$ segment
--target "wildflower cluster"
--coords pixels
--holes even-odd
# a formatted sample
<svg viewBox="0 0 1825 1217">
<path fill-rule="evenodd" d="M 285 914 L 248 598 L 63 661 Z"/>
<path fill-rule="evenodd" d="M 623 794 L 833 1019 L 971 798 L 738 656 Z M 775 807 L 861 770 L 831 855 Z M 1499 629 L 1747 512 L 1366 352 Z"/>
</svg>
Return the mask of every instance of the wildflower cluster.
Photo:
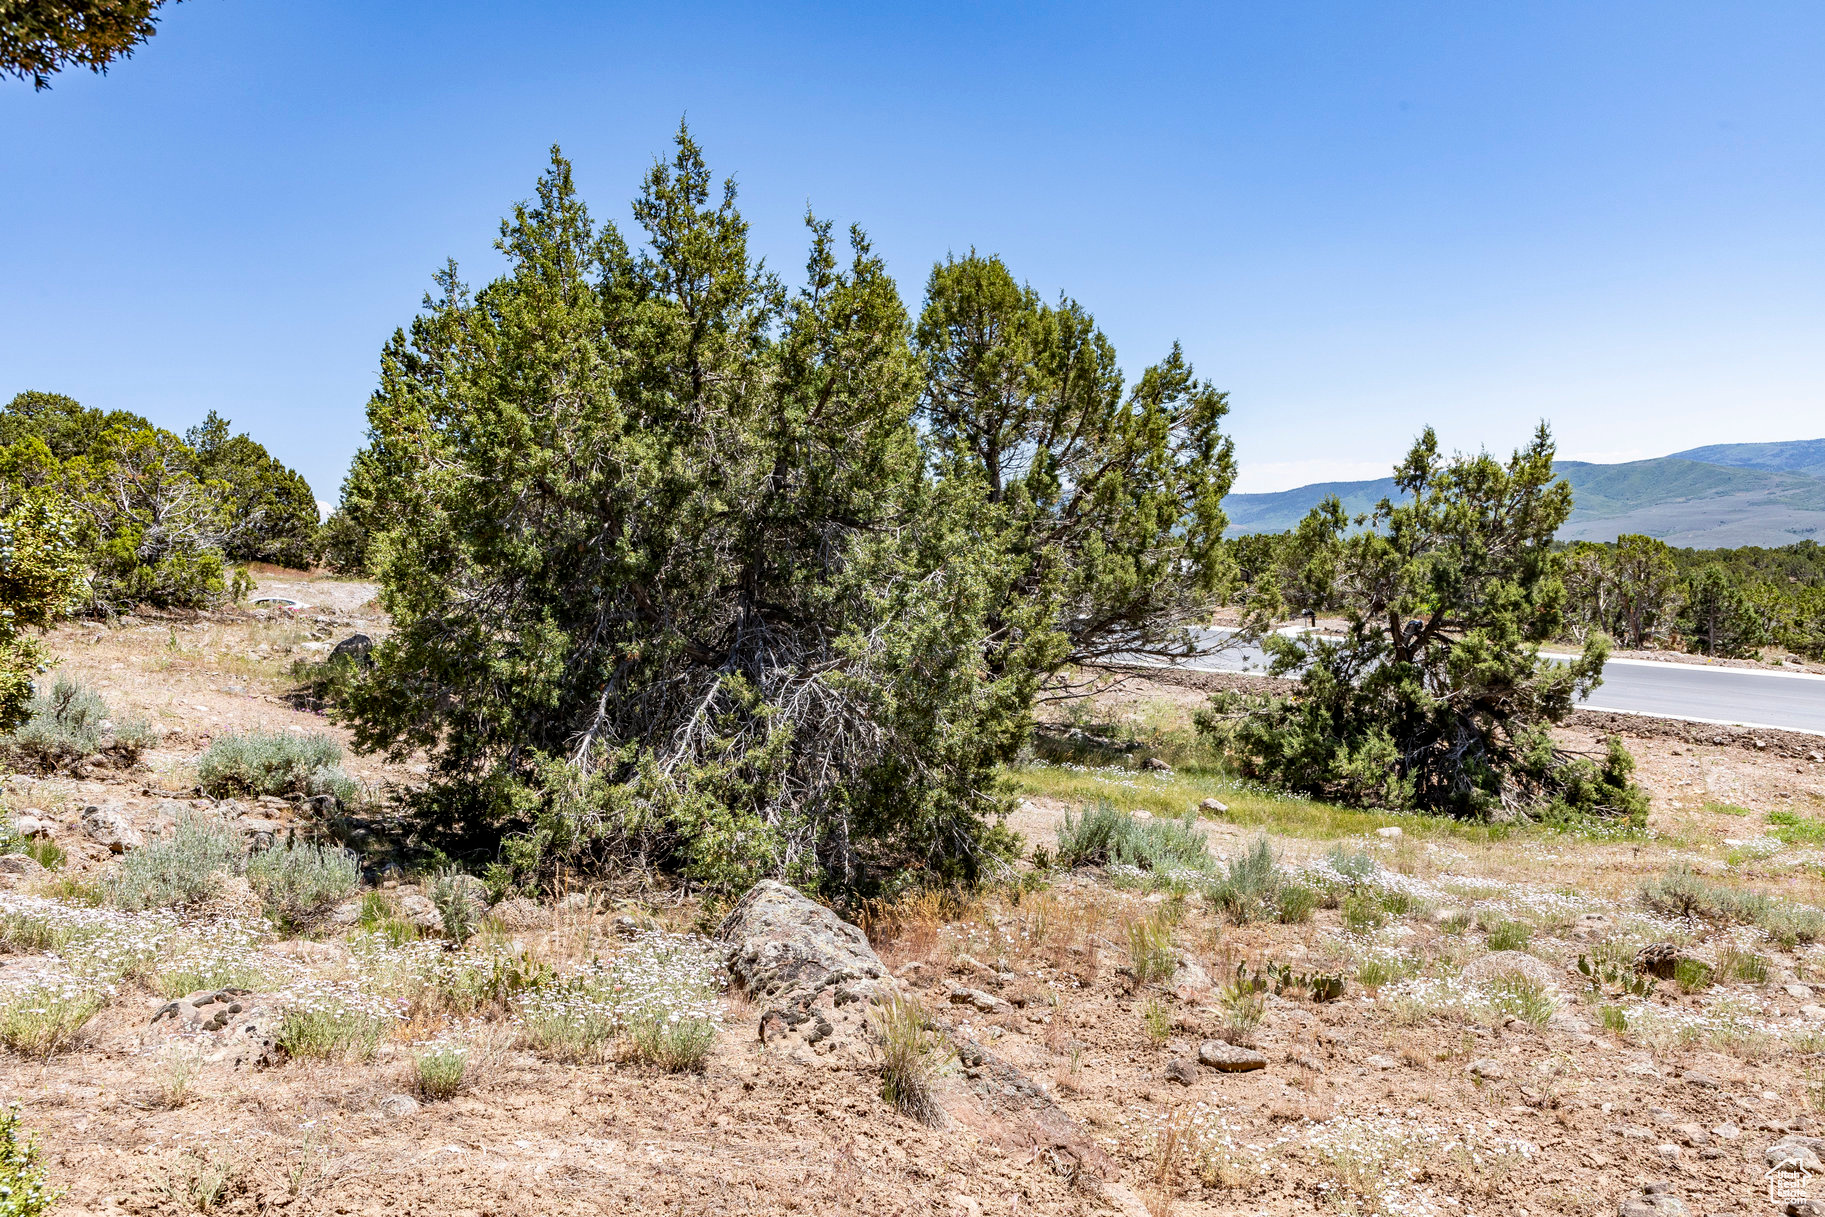
<svg viewBox="0 0 1825 1217">
<path fill-rule="evenodd" d="M 573 973 L 520 995 L 515 1004 L 526 1041 L 536 1050 L 560 1060 L 600 1060 L 616 1037 L 627 1036 L 642 1056 L 663 1057 L 682 1046 L 706 1049 L 717 1024 L 719 1008 L 716 998 L 725 983 L 722 954 L 713 944 L 694 936 L 652 931 L 640 933 L 626 949 L 606 962 L 594 961 Z"/>
<path fill-rule="evenodd" d="M 277 1037 L 280 1046 L 293 1056 L 362 1061 L 371 1057 L 383 1038 L 404 1017 L 404 1002 L 372 993 L 359 983 L 303 977 L 281 993 L 282 1012 Z"/>
</svg>

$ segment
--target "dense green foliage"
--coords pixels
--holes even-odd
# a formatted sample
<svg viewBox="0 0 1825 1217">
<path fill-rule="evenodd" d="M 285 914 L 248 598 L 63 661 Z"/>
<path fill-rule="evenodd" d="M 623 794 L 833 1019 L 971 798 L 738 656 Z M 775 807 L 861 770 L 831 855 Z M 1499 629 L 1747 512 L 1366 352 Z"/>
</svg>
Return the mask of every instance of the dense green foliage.
<svg viewBox="0 0 1825 1217">
<path fill-rule="evenodd" d="M 1000 530 L 1025 570 L 1005 589 L 1010 602 L 993 613 L 996 624 L 1038 596 L 1062 593 L 1061 627 L 1070 639 L 1069 662 L 1083 666 L 1123 656 L 1187 654 L 1193 646 L 1183 627 L 1206 624 L 1228 585 L 1220 539 L 1225 522 L 1220 503 L 1235 477 L 1232 444 L 1217 428 L 1227 409 L 1226 396 L 1196 377 L 1178 347 L 1126 389 L 1113 346 L 1081 305 L 1067 297 L 1050 306 L 1013 278 L 1001 260 L 972 254 L 934 267 L 914 338 L 925 369 L 920 413 L 933 464 L 942 475 L 976 483 L 983 500 L 981 526 Z"/>
<path fill-rule="evenodd" d="M 985 508 L 981 478 L 927 453 L 915 422 L 924 383 L 899 293 L 859 230 L 844 261 L 828 225 L 812 220 L 804 285 L 790 292 L 752 258 L 731 184 L 717 192 L 696 146 L 681 132 L 674 159 L 654 166 L 634 207 L 644 247 L 591 220 L 560 157 L 500 233 L 509 273 L 473 293 L 447 270 L 428 309 L 386 347 L 368 443 L 343 499 L 395 627 L 367 669 L 344 675 L 338 706 L 362 748 L 431 754 L 433 782 L 415 803 L 427 827 L 492 851 L 522 877 L 560 857 L 617 858 L 736 888 L 763 874 L 851 885 L 892 866 L 974 874 L 1008 847 L 994 820 L 1008 805 L 997 771 L 1025 739 L 1035 687 L 1068 653 L 1059 574 L 1036 579 L 1025 536 Z"/>
<path fill-rule="evenodd" d="M 30 715 L 35 676 L 46 661 L 41 647 L 30 631 L 42 631 L 64 611 L 76 590 L 79 574 L 74 522 L 70 513 L 45 492 L 26 492 L 0 513 L 0 731 L 11 731 Z"/>
<path fill-rule="evenodd" d="M 1552 442 L 1544 427 L 1505 464 L 1485 454 L 1442 459 L 1429 429 L 1394 473 L 1403 500 L 1385 500 L 1353 530 L 1335 503 L 1315 511 L 1302 532 L 1304 551 L 1288 558 L 1297 569 L 1323 569 L 1348 624 L 1345 638 L 1266 636 L 1277 674 L 1299 674 L 1299 691 L 1290 698 L 1223 696 L 1199 720 L 1249 772 L 1294 790 L 1362 805 L 1435 810 L 1470 816 L 1603 813 L 1634 818 L 1645 812 L 1645 799 L 1628 778 L 1632 762 L 1618 745 L 1600 763 L 1556 751 L 1547 730 L 1570 715 L 1576 696 L 1598 683 L 1607 649 L 1593 636 L 1577 659 L 1562 665 L 1540 658 L 1539 646 L 1561 633 L 1565 615 L 1564 558 L 1551 541 L 1571 507 L 1570 488 L 1552 477 Z"/>
<path fill-rule="evenodd" d="M 22 1126 L 19 1107 L 10 1104 L 0 1109 L 0 1217 L 42 1217 L 52 1211 L 60 1195 L 49 1186 L 37 1145 Z"/>
<path fill-rule="evenodd" d="M 37 90 L 49 89 L 49 77 L 68 67 L 84 67 L 100 75 L 117 59 L 130 56 L 136 46 L 155 35 L 157 22 L 156 11 L 168 0 L 0 0 L 0 74 L 31 81 Z"/>
<path fill-rule="evenodd" d="M 91 611 L 114 612 L 139 602 L 168 607 L 200 607 L 218 600 L 227 590 L 224 572 L 226 562 L 261 560 L 301 566 L 309 559 L 316 540 L 317 512 L 309 486 L 246 436 L 230 436 L 227 422 L 212 414 L 183 438 L 127 412 L 91 410 L 60 394 L 20 392 L 0 413 L 0 510 L 10 510 L 33 494 L 43 496 L 69 518 L 71 535 L 88 571 L 83 594 Z"/>
</svg>

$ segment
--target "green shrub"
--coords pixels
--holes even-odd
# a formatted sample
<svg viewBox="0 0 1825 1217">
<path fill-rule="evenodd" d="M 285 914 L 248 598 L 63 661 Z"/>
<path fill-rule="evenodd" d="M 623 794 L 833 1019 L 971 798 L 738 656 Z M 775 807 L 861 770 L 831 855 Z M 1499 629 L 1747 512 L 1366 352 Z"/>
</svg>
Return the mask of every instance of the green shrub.
<svg viewBox="0 0 1825 1217">
<path fill-rule="evenodd" d="M 337 742 L 322 734 L 303 735 L 280 732 L 255 732 L 218 737 L 198 762 L 198 779 L 205 791 L 218 798 L 239 795 L 313 795 L 331 793 L 336 780 L 349 781 L 339 768 L 343 750 Z"/>
<path fill-rule="evenodd" d="M 1226 860 L 1221 876 L 1207 888 L 1206 894 L 1211 903 L 1239 924 L 1245 924 L 1260 917 L 1275 915 L 1275 898 L 1285 877 L 1265 836 L 1259 836 L 1251 846 Z"/>
<path fill-rule="evenodd" d="M 1652 910 L 1669 915 L 1759 926 L 1785 947 L 1818 940 L 1825 935 L 1825 913 L 1812 907 L 1779 900 L 1764 893 L 1710 882 L 1683 864 L 1641 886 L 1640 899 Z"/>
<path fill-rule="evenodd" d="M 1601 1025 L 1606 1029 L 1617 1034 L 1624 1034 L 1627 1030 L 1627 1017 L 1625 1008 L 1613 1004 L 1605 1003 L 1600 1006 L 1598 1012 Z"/>
<path fill-rule="evenodd" d="M 1057 864 L 1067 868 L 1121 864 L 1152 872 L 1208 869 L 1211 863 L 1208 846 L 1191 812 L 1180 821 L 1162 819 L 1138 820 L 1101 799 L 1094 808 L 1081 812 L 1075 819 L 1068 811 L 1058 831 Z"/>
<path fill-rule="evenodd" d="M 465 1045 L 441 1041 L 424 1046 L 412 1054 L 414 1089 L 420 1097 L 433 1101 L 451 1099 L 461 1088 L 465 1080 L 470 1050 Z"/>
<path fill-rule="evenodd" d="M 249 882 L 260 896 L 269 917 L 284 926 L 293 926 L 312 912 L 347 895 L 360 885 L 360 864 L 355 854 L 341 847 L 287 842 L 251 856 L 246 867 Z"/>
<path fill-rule="evenodd" d="M 0 1110 L 0 1217 L 42 1217 L 51 1211 L 61 1194 L 48 1186 L 46 1171 L 40 1163 L 38 1147 L 21 1126 L 19 1107 L 10 1104 Z"/>
<path fill-rule="evenodd" d="M 306 993 L 286 1002 L 275 1037 L 280 1047 L 292 1056 L 341 1061 L 364 1061 L 370 1059 L 396 1020 L 393 1014 L 368 997 L 329 990 Z"/>
<path fill-rule="evenodd" d="M 106 1005 L 106 992 L 77 978 L 61 975 L 35 974 L 0 990 L 0 1045 L 25 1055 L 47 1058 L 74 1042 L 84 1026 Z"/>
<path fill-rule="evenodd" d="M 1673 978 L 1683 992 L 1690 993 L 1700 992 L 1711 987 L 1714 975 L 1712 967 L 1699 959 L 1686 957 L 1678 959 L 1675 963 Z"/>
<path fill-rule="evenodd" d="M 1172 1021 L 1170 1007 L 1156 995 L 1150 998 L 1144 1005 L 1142 1013 L 1143 1026 L 1149 1040 L 1156 1045 L 1165 1043 L 1170 1036 Z"/>
<path fill-rule="evenodd" d="M 484 884 L 455 867 L 448 867 L 437 873 L 428 890 L 428 896 L 438 912 L 446 936 L 461 946 L 478 930 L 485 909 Z"/>
<path fill-rule="evenodd" d="M 1531 940 L 1531 927 L 1524 922 L 1504 919 L 1491 926 L 1488 931 L 1487 942 L 1488 951 L 1494 952 L 1526 950 Z"/>
<path fill-rule="evenodd" d="M 896 993 L 870 1014 L 882 1063 L 882 1098 L 891 1105 L 924 1124 L 936 1126 L 942 1123 L 942 1113 L 935 1099 L 935 1088 L 953 1060 L 953 1053 L 943 1035 L 933 1027 L 923 1008 L 913 999 Z"/>
<path fill-rule="evenodd" d="M 1171 922 L 1164 916 L 1156 915 L 1131 922 L 1127 929 L 1128 963 L 1135 986 L 1141 986 L 1166 979 L 1171 976 L 1176 966 L 1176 954 L 1173 946 Z"/>
<path fill-rule="evenodd" d="M 18 762 L 45 772 L 63 768 L 94 755 L 104 755 L 119 764 L 131 766 L 156 739 L 154 730 L 144 719 L 113 719 L 103 697 L 80 683 L 60 676 L 48 693 L 40 693 L 30 701 L 27 720 L 6 739 L 7 747 Z"/>
<path fill-rule="evenodd" d="M 702 1071 L 717 1030 L 708 1018 L 680 1017 L 649 1014 L 634 1020 L 627 1029 L 629 1060 L 655 1066 L 669 1073 Z"/>
<path fill-rule="evenodd" d="M 400 914 L 384 893 L 372 891 L 364 894 L 357 918 L 357 925 L 363 930 L 381 934 L 391 945 L 398 946 L 405 942 L 416 940 L 419 936 L 418 928 L 410 919 Z"/>
<path fill-rule="evenodd" d="M 1375 893 L 1366 891 L 1356 891 L 1346 896 L 1342 904 L 1343 922 L 1348 932 L 1360 934 L 1380 927 L 1386 921 L 1386 913 Z"/>
<path fill-rule="evenodd" d="M 236 829 L 217 817 L 187 813 L 179 817 L 172 834 L 122 855 L 116 873 L 106 880 L 104 890 L 107 901 L 126 911 L 138 911 L 196 902 L 213 894 L 220 874 L 237 872 L 243 864 L 242 842 Z"/>
<path fill-rule="evenodd" d="M 1511 972 L 1493 978 L 1488 984 L 1492 1004 L 1499 1013 L 1510 1016 L 1535 1026 L 1545 1026 L 1557 1009 L 1557 1002 L 1550 988 L 1541 982 L 1520 972 Z"/>
<path fill-rule="evenodd" d="M 1281 923 L 1294 924 L 1309 921 L 1320 900 L 1319 894 L 1313 889 L 1301 883 L 1283 883 L 1276 891 L 1274 901 L 1277 918 Z"/>
</svg>

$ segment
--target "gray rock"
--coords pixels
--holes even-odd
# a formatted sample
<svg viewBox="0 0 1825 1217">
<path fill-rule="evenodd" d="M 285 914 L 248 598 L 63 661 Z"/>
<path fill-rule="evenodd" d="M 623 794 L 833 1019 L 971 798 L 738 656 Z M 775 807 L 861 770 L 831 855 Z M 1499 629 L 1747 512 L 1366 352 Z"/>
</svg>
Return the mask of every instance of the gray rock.
<svg viewBox="0 0 1825 1217">
<path fill-rule="evenodd" d="M 44 869 L 36 860 L 25 854 L 0 854 L 0 875 L 27 877 L 42 874 Z"/>
<path fill-rule="evenodd" d="M 741 898 L 719 926 L 717 939 L 732 945 L 730 973 L 735 984 L 753 1000 L 806 1005 L 821 992 L 859 982 L 886 982 L 888 973 L 861 930 L 786 885 L 764 879 Z"/>
<path fill-rule="evenodd" d="M 1187 1086 L 1193 1085 L 1197 1080 L 1198 1075 L 1195 1063 L 1184 1059 L 1175 1059 L 1167 1065 L 1164 1073 L 1165 1079 Z"/>
<path fill-rule="evenodd" d="M 328 915 L 328 921 L 332 924 L 340 926 L 352 926 L 359 921 L 363 905 L 362 899 L 358 897 L 341 902 L 333 908 Z"/>
<path fill-rule="evenodd" d="M 367 634 L 355 633 L 336 644 L 330 652 L 329 660 L 345 659 L 364 664 L 368 662 L 374 645 L 373 640 Z"/>
<path fill-rule="evenodd" d="M 1717 1089 L 1721 1085 L 1717 1079 L 1700 1071 L 1688 1071 L 1682 1075 L 1682 1080 L 1689 1085 L 1703 1089 Z"/>
<path fill-rule="evenodd" d="M 550 927 L 552 919 L 549 912 L 537 903 L 524 897 L 513 897 L 503 901 L 492 909 L 490 916 L 504 928 L 512 930 L 533 930 Z"/>
<path fill-rule="evenodd" d="M 1506 1068 L 1497 1060 L 1485 1057 L 1474 1060 L 1467 1065 L 1467 1071 L 1471 1076 L 1481 1080 L 1490 1081 L 1500 1080 L 1506 1078 L 1507 1074 Z"/>
<path fill-rule="evenodd" d="M 949 993 L 949 1001 L 953 1004 L 968 1005 L 983 1013 L 997 1013 L 1011 1009 L 1010 1004 L 999 997 L 982 990 L 960 986 L 954 986 Z"/>
<path fill-rule="evenodd" d="M 394 909 L 422 932 L 442 934 L 443 920 L 434 903 L 422 891 L 402 889 L 393 898 Z"/>
<path fill-rule="evenodd" d="M 1625 1199 L 1619 1204 L 1618 1217 L 1688 1217 L 1689 1210 L 1683 1201 L 1666 1190 L 1648 1191 L 1644 1189 L 1643 1194 Z M 1649 1184 L 1649 1188 L 1666 1188 L 1664 1184 Z"/>
<path fill-rule="evenodd" d="M 28 808 L 14 817 L 13 828 L 20 836 L 31 838 L 47 837 L 52 835 L 53 829 L 50 821 L 40 809 Z"/>
<path fill-rule="evenodd" d="M 241 989 L 201 990 L 162 1005 L 149 1022 L 148 1034 L 173 1033 L 213 1042 L 201 1053 L 204 1061 L 267 1066 L 279 1063 L 285 1056 L 276 1039 L 280 1020 L 277 1000 Z"/>
<path fill-rule="evenodd" d="M 1212 798 L 1205 798 L 1199 802 L 1198 809 L 1202 812 L 1208 814 L 1227 814 L 1230 808 L 1218 799 Z"/>
<path fill-rule="evenodd" d="M 1772 1168 L 1791 1163 L 1808 1172 L 1825 1172 L 1825 1162 L 1820 1155 L 1825 1155 L 1825 1140 L 1793 1134 L 1789 1134 L 1764 1149 L 1764 1158 L 1767 1166 Z"/>
<path fill-rule="evenodd" d="M 143 836 L 119 807 L 90 805 L 84 808 L 80 816 L 82 830 L 89 839 L 115 853 L 123 853 L 128 850 L 141 847 L 144 843 Z"/>
<path fill-rule="evenodd" d="M 1199 1064 L 1224 1072 L 1243 1072 L 1264 1069 L 1268 1062 L 1260 1053 L 1222 1041 L 1212 1040 L 1201 1043 L 1198 1052 Z"/>
<path fill-rule="evenodd" d="M 1812 989 L 1804 984 L 1795 983 L 1784 985 L 1784 991 L 1788 996 L 1801 1001 L 1811 1001 L 1814 995 Z"/>
<path fill-rule="evenodd" d="M 1176 967 L 1168 983 L 1168 988 L 1176 992 L 1181 989 L 1192 992 L 1201 992 L 1209 989 L 1212 984 L 1211 978 L 1196 960 L 1188 956 L 1184 956 L 1179 959 Z"/>
<path fill-rule="evenodd" d="M 1398 1068 L 1398 1062 L 1391 1057 L 1381 1054 L 1376 1054 L 1368 1057 L 1365 1063 L 1373 1068 L 1384 1071 L 1392 1070 Z"/>
<path fill-rule="evenodd" d="M 411 1115 L 419 1111 L 421 1105 L 413 1096 L 403 1093 L 394 1093 L 386 1096 L 380 1100 L 376 1106 L 379 1112 L 390 1119 L 396 1119 Z"/>
</svg>

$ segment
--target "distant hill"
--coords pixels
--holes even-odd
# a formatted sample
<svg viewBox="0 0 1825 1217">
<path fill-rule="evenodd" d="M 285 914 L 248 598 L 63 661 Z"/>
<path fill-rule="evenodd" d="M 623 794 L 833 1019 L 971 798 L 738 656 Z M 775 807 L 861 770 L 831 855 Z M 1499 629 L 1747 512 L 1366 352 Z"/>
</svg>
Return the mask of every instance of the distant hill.
<svg viewBox="0 0 1825 1217">
<path fill-rule="evenodd" d="M 1798 473 L 1825 479 L 1825 439 L 1810 440 L 1748 444 L 1724 444 L 1701 447 L 1673 454 L 1677 458 L 1739 468 Z"/>
<path fill-rule="evenodd" d="M 1655 459 L 1615 464 L 1560 461 L 1555 470 L 1572 484 L 1575 510 L 1560 534 L 1564 540 L 1611 540 L 1625 533 L 1643 533 L 1679 546 L 1714 548 L 1754 545 L 1777 547 L 1808 538 L 1825 541 L 1825 440 L 1767 444 L 1718 445 Z M 1365 481 L 1321 483 L 1269 494 L 1232 494 L 1223 501 L 1234 533 L 1285 531 L 1293 526 L 1326 496 L 1337 495 L 1350 515 L 1371 510 L 1379 500 L 1397 493 L 1392 478 Z"/>
</svg>

